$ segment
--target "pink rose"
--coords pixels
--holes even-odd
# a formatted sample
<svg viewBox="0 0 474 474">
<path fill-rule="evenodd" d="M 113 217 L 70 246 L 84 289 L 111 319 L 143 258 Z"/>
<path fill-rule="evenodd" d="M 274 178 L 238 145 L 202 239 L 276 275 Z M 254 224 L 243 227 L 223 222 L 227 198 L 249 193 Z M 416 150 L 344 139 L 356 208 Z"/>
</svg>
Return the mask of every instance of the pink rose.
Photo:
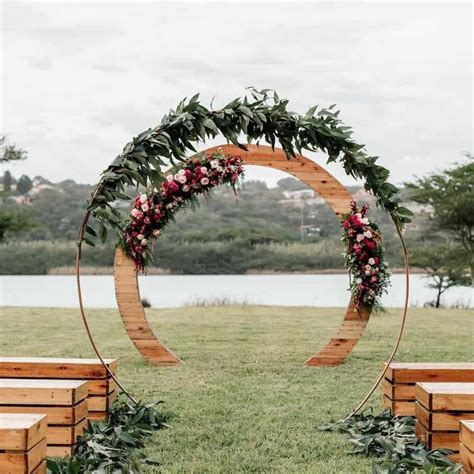
<svg viewBox="0 0 474 474">
<path fill-rule="evenodd" d="M 209 179 L 206 177 L 202 177 L 200 181 L 202 185 L 208 185 L 209 183 Z"/>
</svg>

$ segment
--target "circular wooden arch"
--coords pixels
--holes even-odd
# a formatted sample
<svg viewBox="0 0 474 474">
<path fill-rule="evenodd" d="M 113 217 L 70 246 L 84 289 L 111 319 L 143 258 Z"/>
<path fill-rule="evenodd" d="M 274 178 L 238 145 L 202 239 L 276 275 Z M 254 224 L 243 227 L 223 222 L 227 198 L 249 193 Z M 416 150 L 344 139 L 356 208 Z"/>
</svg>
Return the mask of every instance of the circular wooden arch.
<svg viewBox="0 0 474 474">
<path fill-rule="evenodd" d="M 137 274 L 134 263 L 118 246 L 115 256 L 114 277 L 116 297 L 120 314 L 128 335 L 137 349 L 150 363 L 158 365 L 174 365 L 182 363 L 181 359 L 168 349 L 159 339 L 150 326 L 141 302 Z M 351 195 L 341 183 L 323 168 L 313 161 L 301 155 L 288 160 L 283 150 L 265 146 L 247 145 L 247 152 L 232 144 L 207 149 L 204 153 L 210 154 L 220 149 L 227 155 L 237 155 L 241 157 L 245 165 L 254 165 L 277 169 L 294 176 L 309 186 L 324 198 L 338 217 L 350 212 Z M 355 309 L 353 302 L 350 300 L 342 322 L 331 339 L 322 349 L 307 360 L 305 364 L 315 366 L 329 366 L 341 364 L 356 345 L 363 334 L 372 311 L 368 308 Z"/>
</svg>

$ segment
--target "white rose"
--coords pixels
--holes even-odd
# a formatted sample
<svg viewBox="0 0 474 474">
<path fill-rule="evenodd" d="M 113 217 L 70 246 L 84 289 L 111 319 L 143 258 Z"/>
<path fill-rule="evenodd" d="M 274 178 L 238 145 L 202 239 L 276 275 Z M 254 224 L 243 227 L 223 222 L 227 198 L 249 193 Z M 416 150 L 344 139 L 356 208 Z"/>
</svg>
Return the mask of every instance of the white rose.
<svg viewBox="0 0 474 474">
<path fill-rule="evenodd" d="M 178 182 L 182 184 L 185 184 L 187 180 L 186 176 L 184 175 L 180 175 L 178 178 Z"/>
<path fill-rule="evenodd" d="M 147 196 L 146 194 L 142 194 L 140 197 L 140 202 L 143 203 L 147 202 L 148 197 Z"/>
<path fill-rule="evenodd" d="M 203 175 L 207 175 L 208 173 L 208 171 L 206 167 L 202 166 L 201 168 L 201 172 Z"/>
<path fill-rule="evenodd" d="M 357 242 L 361 242 L 364 238 L 364 235 L 362 234 L 357 234 L 356 238 Z"/>
<path fill-rule="evenodd" d="M 157 229 L 153 231 L 153 235 L 154 237 L 158 237 L 160 234 L 160 230 Z"/>
<path fill-rule="evenodd" d="M 371 271 L 370 270 L 366 270 L 364 273 L 366 274 L 364 275 L 368 275 L 367 276 L 371 274 Z"/>
<path fill-rule="evenodd" d="M 168 175 L 167 177 L 167 181 L 170 182 L 172 182 L 174 180 L 174 176 L 172 175 Z"/>
<path fill-rule="evenodd" d="M 146 239 L 142 239 L 141 244 L 142 246 L 146 246 L 147 244 L 147 240 Z"/>
<path fill-rule="evenodd" d="M 137 237 L 138 240 L 142 240 L 146 237 L 142 234 L 138 234 Z"/>
<path fill-rule="evenodd" d="M 213 160 L 209 162 L 211 163 L 210 164 L 211 168 L 215 169 L 216 168 L 219 166 L 219 162 L 217 160 Z"/>
<path fill-rule="evenodd" d="M 218 166 L 217 169 L 218 172 L 223 172 L 224 170 L 224 168 L 222 166 Z"/>
<path fill-rule="evenodd" d="M 177 174 L 179 175 L 177 176 L 183 176 L 185 175 L 185 171 L 184 169 L 180 169 Z"/>
<path fill-rule="evenodd" d="M 366 265 L 365 268 L 366 270 L 370 271 L 371 270 L 371 266 L 370 265 Z"/>
<path fill-rule="evenodd" d="M 361 220 L 362 224 L 367 225 L 369 224 L 369 219 L 367 218 L 365 218 Z"/>
<path fill-rule="evenodd" d="M 366 230 L 368 231 L 365 231 L 363 235 L 368 238 L 370 238 L 368 239 L 372 238 L 372 234 L 370 230 Z"/>
<path fill-rule="evenodd" d="M 149 209 L 149 207 L 147 203 L 143 204 L 142 203 L 141 209 L 145 212 L 147 212 Z"/>
<path fill-rule="evenodd" d="M 360 278 L 359 277 L 356 281 L 357 284 L 361 284 L 362 283 L 362 279 Z"/>
<path fill-rule="evenodd" d="M 375 260 L 372 258 L 371 257 L 368 261 L 368 262 L 370 265 L 374 265 L 375 264 Z"/>
</svg>

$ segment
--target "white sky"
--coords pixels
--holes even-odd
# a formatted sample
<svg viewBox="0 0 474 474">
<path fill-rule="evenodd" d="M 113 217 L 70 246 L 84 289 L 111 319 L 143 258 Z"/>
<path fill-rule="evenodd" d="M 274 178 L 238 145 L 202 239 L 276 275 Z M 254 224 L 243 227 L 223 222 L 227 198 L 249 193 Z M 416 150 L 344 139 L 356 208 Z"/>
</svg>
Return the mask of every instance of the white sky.
<svg viewBox="0 0 474 474">
<path fill-rule="evenodd" d="M 171 3 L 155 2 L 2 2 L 1 67 L 1 132 L 30 153 L 26 162 L 10 166 L 14 174 L 41 175 L 54 181 L 71 178 L 79 182 L 96 182 L 100 173 L 134 135 L 158 123 L 163 115 L 184 97 L 200 92 L 206 106 L 215 95 L 215 108 L 245 93 L 245 86 L 276 89 L 281 96 L 289 98 L 292 110 L 303 112 L 312 104 L 327 106 L 336 102 L 344 122 L 354 127 L 356 140 L 365 143 L 369 153 L 381 156 L 381 163 L 392 171 L 392 181 L 399 182 L 446 166 L 460 160 L 462 151 L 473 151 L 472 98 L 472 6 L 470 2 L 377 3 L 361 2 L 213 2 Z M 280 174 L 260 168 L 246 174 L 251 178 L 266 178 L 271 185 Z M 341 168 L 332 166 L 330 170 L 346 184 L 350 184 Z"/>
</svg>

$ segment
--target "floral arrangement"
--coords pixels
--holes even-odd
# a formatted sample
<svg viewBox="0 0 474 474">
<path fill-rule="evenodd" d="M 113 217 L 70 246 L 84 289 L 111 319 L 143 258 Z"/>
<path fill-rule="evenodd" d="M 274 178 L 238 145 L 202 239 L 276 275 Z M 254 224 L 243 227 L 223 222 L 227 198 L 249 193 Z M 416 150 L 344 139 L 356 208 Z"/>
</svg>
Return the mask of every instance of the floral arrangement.
<svg viewBox="0 0 474 474">
<path fill-rule="evenodd" d="M 211 188 L 223 184 L 229 184 L 234 187 L 243 173 L 243 162 L 239 156 L 226 156 L 220 150 L 213 154 L 196 156 L 185 162 L 175 174 L 169 174 L 166 181 L 162 182 L 160 190 L 155 189 L 151 192 L 142 194 L 135 198 L 130 214 L 131 220 L 125 229 L 123 235 L 122 246 L 127 253 L 135 262 L 138 271 L 144 271 L 151 261 L 152 255 L 152 243 L 176 212 L 197 195 L 207 193 Z"/>
<path fill-rule="evenodd" d="M 389 285 L 390 274 L 384 259 L 381 234 L 377 225 L 365 215 L 370 206 L 364 205 L 359 211 L 355 202 L 351 202 L 351 212 L 345 216 L 342 222 L 343 232 L 343 240 L 346 245 L 345 261 L 351 278 L 350 289 L 356 309 L 362 306 L 371 307 L 380 307 L 380 298 Z"/>
</svg>

